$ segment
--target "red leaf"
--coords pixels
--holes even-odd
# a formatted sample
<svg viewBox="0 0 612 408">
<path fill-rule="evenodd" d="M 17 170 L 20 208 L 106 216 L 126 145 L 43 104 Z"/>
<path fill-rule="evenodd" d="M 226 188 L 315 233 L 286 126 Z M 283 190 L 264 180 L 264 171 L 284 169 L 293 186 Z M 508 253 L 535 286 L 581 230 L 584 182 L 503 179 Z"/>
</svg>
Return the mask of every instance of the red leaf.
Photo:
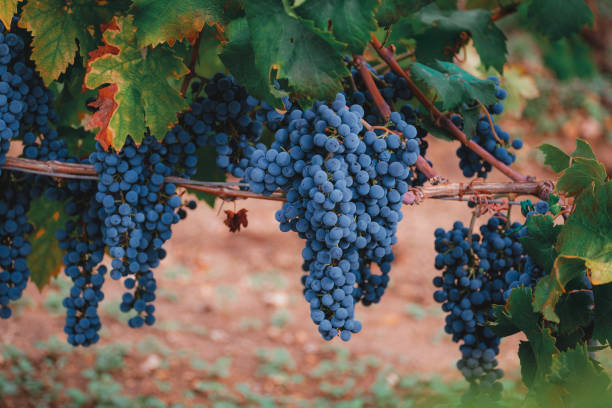
<svg viewBox="0 0 612 408">
<path fill-rule="evenodd" d="M 118 90 L 118 86 L 115 84 L 111 84 L 98 90 L 98 98 L 88 105 L 98 109 L 91 117 L 88 124 L 88 130 L 98 127 L 100 129 L 94 139 L 101 144 L 104 149 L 108 149 L 112 144 L 114 137 L 113 131 L 108 128 L 109 123 L 118 106 L 117 102 L 115 101 L 114 97 Z"/>
<path fill-rule="evenodd" d="M 224 222 L 229 228 L 230 232 L 240 232 L 241 226 L 245 228 L 248 226 L 247 211 L 246 209 L 242 209 L 235 213 L 230 210 L 225 210 L 226 215 L 226 219 Z"/>
</svg>

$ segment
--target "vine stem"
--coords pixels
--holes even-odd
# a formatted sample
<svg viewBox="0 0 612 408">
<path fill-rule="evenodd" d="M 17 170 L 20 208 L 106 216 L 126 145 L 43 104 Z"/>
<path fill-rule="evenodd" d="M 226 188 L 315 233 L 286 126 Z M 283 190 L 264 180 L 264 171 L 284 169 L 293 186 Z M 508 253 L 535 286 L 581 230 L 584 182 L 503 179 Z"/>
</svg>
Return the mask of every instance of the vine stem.
<svg viewBox="0 0 612 408">
<path fill-rule="evenodd" d="M 197 76 L 195 72 L 195 66 L 197 62 L 199 55 L 199 50 L 202 37 L 202 32 L 199 32 L 197 37 L 193 45 L 193 47 L 190 62 L 188 67 L 189 71 L 185 76 L 181 87 L 180 94 L 184 97 L 186 93 L 188 85 L 193 78 Z"/>
<path fill-rule="evenodd" d="M 375 105 L 381 114 L 384 120 L 388 121 L 391 114 L 391 110 L 372 78 L 371 73 L 367 67 L 364 57 L 360 55 L 354 55 L 353 58 L 361 77 L 366 87 L 373 99 Z M 415 166 L 429 180 L 434 184 L 439 183 L 442 179 L 438 174 L 429 164 L 426 159 L 419 155 Z M 365 120 L 361 120 L 367 130 L 372 130 L 376 128 L 368 124 Z"/>
<path fill-rule="evenodd" d="M 434 121 L 437 126 L 446 130 L 456 139 L 473 151 L 480 157 L 514 181 L 521 182 L 526 182 L 528 178 L 515 170 L 506 165 L 497 159 L 482 147 L 468 138 L 450 119 L 439 111 L 435 106 L 416 85 L 411 79 L 409 74 L 401 68 L 395 59 L 392 52 L 389 48 L 383 46 L 373 33 L 371 44 L 383 60 L 388 64 L 392 71 L 406 80 L 408 86 L 414 95 L 433 117 Z"/>
<path fill-rule="evenodd" d="M 375 105 L 378 110 L 385 121 L 388 121 L 391 114 L 391 110 L 378 89 L 375 84 L 371 76 L 365 60 L 362 55 L 354 55 L 353 58 L 356 66 L 365 85 L 367 89 L 370 93 L 373 99 Z"/>
<path fill-rule="evenodd" d="M 406 195 L 405 203 L 415 204 L 426 198 L 458 198 L 462 201 L 465 195 L 506 194 L 529 195 L 541 197 L 551 192 L 554 185 L 549 179 L 541 181 L 515 182 L 488 182 L 474 181 L 468 184 L 464 183 L 449 183 L 412 188 Z M 45 175 L 50 177 L 65 178 L 84 178 L 97 180 L 98 176 L 93 166 L 89 164 L 68 163 L 57 161 L 41 161 L 23 158 L 7 157 L 5 164 L 1 167 L 8 170 Z M 208 193 L 219 197 L 225 200 L 242 199 L 251 198 L 278 201 L 285 201 L 283 194 L 276 194 L 265 196 L 248 191 L 240 190 L 242 183 L 208 182 L 192 180 L 178 177 L 166 177 L 165 181 L 190 190 Z M 410 197 L 419 199 L 410 201 Z"/>
<path fill-rule="evenodd" d="M 518 10 L 519 3 L 515 3 L 510 6 L 500 8 L 493 12 L 492 16 L 491 14 L 491 19 L 493 22 L 497 21 L 506 16 L 512 14 Z"/>
<path fill-rule="evenodd" d="M 401 54 L 398 54 L 395 58 L 397 62 L 413 57 L 414 55 L 414 51 L 409 51 Z M 383 70 L 389 66 L 387 64 L 383 62 L 372 67 L 374 70 L 378 72 Z"/>
</svg>

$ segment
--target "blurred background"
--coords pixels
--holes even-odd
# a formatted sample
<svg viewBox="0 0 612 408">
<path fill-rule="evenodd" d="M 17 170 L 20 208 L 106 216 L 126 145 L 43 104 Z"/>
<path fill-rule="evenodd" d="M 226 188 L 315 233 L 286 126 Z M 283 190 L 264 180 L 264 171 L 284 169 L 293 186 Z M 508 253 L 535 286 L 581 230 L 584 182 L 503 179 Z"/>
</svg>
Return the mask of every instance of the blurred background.
<svg viewBox="0 0 612 408">
<path fill-rule="evenodd" d="M 118 310 L 123 289 L 119 282 L 107 281 L 101 315 L 103 322 L 100 343 L 88 349 L 74 349 L 66 344 L 63 332 L 64 310 L 61 303 L 70 285 L 62 274 L 41 293 L 32 284 L 14 309 L 14 317 L 0 323 L 0 407 L 150 407 L 321 406 L 426 407 L 451 403 L 468 386 L 454 366 L 460 351 L 444 332 L 444 315 L 432 298 L 434 269 L 433 231 L 437 227 L 450 228 L 455 220 L 469 222 L 470 212 L 465 203 L 429 200 L 418 206 L 404 208 L 389 288 L 379 305 L 357 307 L 357 316 L 363 323 L 363 331 L 349 342 L 322 340 L 310 320 L 308 307 L 301 294 L 301 241 L 294 233 L 281 233 L 273 216 L 279 203 L 253 200 L 224 203 L 218 199 L 214 209 L 202 203 L 175 227 L 173 238 L 166 245 L 169 254 L 155 273 L 158 282 L 157 323 L 152 327 L 128 329 L 126 316 Z M 577 136 L 589 141 L 610 175 L 612 168 L 612 1 L 597 1 L 595 26 L 574 37 L 553 44 L 521 32 L 510 17 L 500 22 L 509 39 L 509 61 L 505 67 L 502 84 L 509 94 L 500 123 L 504 129 L 526 142 L 514 165 L 523 173 L 541 178 L 552 177 L 535 148 L 546 141 L 572 152 Z M 517 355 L 518 335 L 503 340 L 499 363 L 506 373 L 504 385 L 510 404 L 523 393 Z M 427 154 L 440 174 L 463 182 L 455 154 L 458 145 L 428 137 L 431 151 Z M 224 210 L 248 209 L 249 228 L 233 234 L 224 226 Z M 475 52 L 468 46 L 456 59 L 467 70 L 485 77 Z M 490 180 L 505 180 L 493 170 Z M 610 369 L 612 357 L 600 356 Z"/>
</svg>

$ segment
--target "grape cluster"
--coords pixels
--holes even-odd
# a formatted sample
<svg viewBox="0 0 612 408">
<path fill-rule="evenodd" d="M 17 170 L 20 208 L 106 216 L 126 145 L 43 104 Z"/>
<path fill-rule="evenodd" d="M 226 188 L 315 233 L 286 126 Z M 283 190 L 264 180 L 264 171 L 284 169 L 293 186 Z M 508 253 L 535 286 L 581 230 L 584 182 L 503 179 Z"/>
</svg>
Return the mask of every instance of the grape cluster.
<svg viewBox="0 0 612 408">
<path fill-rule="evenodd" d="M 453 341 L 463 343 L 460 347 L 462 358 L 458 361 L 457 366 L 464 376 L 472 383 L 499 390 L 499 385 L 493 385 L 504 373 L 497 367 L 496 356 L 499 352 L 499 337 L 484 325 L 493 319 L 492 305 L 504 304 L 511 290 L 520 285 L 532 287 L 542 275 L 538 268 L 524 252 L 520 240 L 521 223 L 513 223 L 510 227 L 504 218 L 498 215 L 489 219 L 487 223 L 480 227 L 480 234 L 471 234 L 468 228 L 458 221 L 454 223 L 453 229 L 448 232 L 441 228 L 435 230 L 436 269 L 442 270 L 442 275 L 434 278 L 433 285 L 439 288 L 434 294 L 434 299 L 441 304 L 443 311 L 447 312 L 445 331 L 452 335 Z"/>
<path fill-rule="evenodd" d="M 428 147 L 428 143 L 425 139 L 427 132 L 423 127 L 419 126 L 420 120 L 420 112 L 410 104 L 405 102 L 411 99 L 413 95 L 405 79 L 392 72 L 388 72 L 383 75 L 379 75 L 369 64 L 366 64 L 369 70 L 377 81 L 380 86 L 380 91 L 387 104 L 391 107 L 401 103 L 401 107 L 396 114 L 400 115 L 401 120 L 415 127 L 417 134 L 415 138 L 419 145 L 419 151 L 421 156 L 425 157 Z M 344 93 L 350 103 L 361 105 L 364 110 L 364 117 L 365 121 L 372 125 L 378 125 L 383 126 L 387 125 L 387 121 L 382 117 L 376 106 L 370 93 L 366 88 L 357 69 L 351 68 L 351 75 L 352 81 L 345 80 Z M 416 186 L 423 185 L 428 179 L 414 167 L 410 172 L 409 180 L 411 185 Z M 433 165 L 429 160 L 428 164 Z"/>
<path fill-rule="evenodd" d="M 20 298 L 27 284 L 30 274 L 26 259 L 32 248 L 27 240 L 27 235 L 33 230 L 33 226 L 28 222 L 27 215 L 31 200 L 40 195 L 41 191 L 36 185 L 29 185 L 27 176 L 5 170 L 0 176 L 0 186 L 2 193 L 0 201 L 0 317 L 5 319 L 11 316 L 10 302 Z"/>
<path fill-rule="evenodd" d="M 172 143 L 162 144 L 148 134 L 139 146 L 129 138 L 120 152 L 106 151 L 98 144 L 98 150 L 90 155 L 90 160 L 100 177 L 95 198 L 104 211 L 102 231 L 103 242 L 109 249 L 112 259 L 110 277 L 117 280 L 125 276 L 124 285 L 128 290 L 135 289 L 133 293 L 125 293 L 122 299 L 121 310 L 125 312 L 135 310 L 138 314 L 129 319 L 129 327 L 141 327 L 144 323 L 151 325 L 155 322 L 153 301 L 155 297 L 156 282 L 152 271 L 166 255 L 163 245 L 172 235 L 171 226 L 180 220 L 177 210 L 181 205 L 181 199 L 176 193 L 176 186 L 170 183 L 164 184 L 164 177 L 172 175 L 172 168 L 167 159 Z"/>
<path fill-rule="evenodd" d="M 0 22 L 0 165 L 4 164 L 10 147 L 10 141 L 19 135 L 23 115 L 27 108 L 26 98 L 32 92 L 26 83 L 28 79 L 24 59 L 25 48 L 24 41 L 16 34 L 6 31 Z"/>
<path fill-rule="evenodd" d="M 262 122 L 254 118 L 256 109 L 260 104 L 259 100 L 247 94 L 246 90 L 231 76 L 226 76 L 222 73 L 218 73 L 204 85 L 204 89 L 207 97 L 199 96 L 192 104 L 190 109 L 184 116 L 182 122 L 184 127 L 197 137 L 198 146 L 210 145 L 215 147 L 217 154 L 216 162 L 219 168 L 241 179 L 248 164 L 248 159 L 254 150 L 253 145 L 259 141 L 263 127 Z"/>
<path fill-rule="evenodd" d="M 67 297 L 63 299 L 63 304 L 66 309 L 66 318 L 64 330 L 67 335 L 67 342 L 75 346 L 79 345 L 88 346 L 95 343 L 99 340 L 98 332 L 101 327 L 98 309 L 99 302 L 104 298 L 102 288 L 107 270 L 106 266 L 98 266 L 103 259 L 105 246 L 103 242 L 101 217 L 103 214 L 101 205 L 95 200 L 96 183 L 89 180 L 68 180 L 63 185 L 50 188 L 46 191 L 47 198 L 65 202 L 66 214 L 74 218 L 67 221 L 64 229 L 60 229 L 56 233 L 60 248 L 66 252 L 63 258 L 63 262 L 65 266 L 65 274 L 71 279 L 73 284 Z"/>
<path fill-rule="evenodd" d="M 393 115 L 393 131 L 365 131 L 360 120 L 363 116 L 363 108 L 356 104 L 347 109 L 345 96 L 339 93 L 331 106 L 317 101 L 310 110 L 293 109 L 286 117 L 286 125 L 276 130 L 274 143 L 269 149 L 259 143 L 250 158 L 245 175 L 252 191 L 269 195 L 278 189 L 286 192 L 287 201 L 276 214 L 282 231 L 294 231 L 306 241 L 302 254 L 304 261 L 303 268 L 307 273 L 302 280 L 305 298 L 310 303 L 311 317 L 324 339 L 330 340 L 339 334 L 343 340 L 349 340 L 352 334 L 361 330 L 361 323 L 353 318 L 355 301 L 366 299 L 363 303 L 373 303 L 379 299 L 388 281 L 387 275 L 393 257 L 391 247 L 397 240 L 395 236 L 397 223 L 401 218 L 401 200 L 408 187 L 409 166 L 414 165 L 418 156 L 418 144 L 414 139 L 417 130 L 401 119 L 399 114 Z M 384 275 L 375 277 L 366 268 L 373 262 L 380 264 Z"/>
<path fill-rule="evenodd" d="M 54 160 L 63 158 L 67 153 L 63 142 L 59 142 L 57 132 L 49 125 L 58 119 L 52 107 L 52 93 L 44 87 L 42 80 L 32 67 L 32 62 L 28 59 L 24 31 L 8 32 L 0 23 L 0 165 L 4 164 L 11 140 L 23 135 L 23 156 L 43 160 Z M 34 229 L 28 221 L 27 216 L 31 201 L 39 197 L 45 188 L 51 184 L 50 178 L 8 171 L 0 172 L 0 188 L 3 193 L 0 199 L 0 296 L 0 317 L 7 318 L 11 315 L 8 301 L 18 299 L 26 285 L 30 275 L 26 260 L 31 248 L 26 236 Z M 15 17 L 12 26 L 17 26 Z"/>
<path fill-rule="evenodd" d="M 502 113 L 504 108 L 502 101 L 507 97 L 507 92 L 499 86 L 499 81 L 497 77 L 492 76 L 488 78 L 496 84 L 496 97 L 499 101 L 487 108 L 489 115 L 482 114 L 479 119 L 476 128 L 476 133 L 471 139 L 482 147 L 496 158 L 505 164 L 510 165 L 515 161 L 516 157 L 515 153 L 510 153 L 510 148 L 517 150 L 521 148 L 523 144 L 521 139 L 515 138 L 510 143 L 510 135 L 506 132 L 502 130 L 500 126 L 494 123 L 494 116 Z M 491 164 L 485 161 L 468 147 L 462 145 L 458 148 L 456 153 L 460 160 L 459 165 L 465 177 L 471 177 L 476 176 L 486 178 L 488 174 L 492 169 Z M 450 118 L 456 126 L 463 129 L 463 118 L 458 115 L 454 115 Z"/>
</svg>

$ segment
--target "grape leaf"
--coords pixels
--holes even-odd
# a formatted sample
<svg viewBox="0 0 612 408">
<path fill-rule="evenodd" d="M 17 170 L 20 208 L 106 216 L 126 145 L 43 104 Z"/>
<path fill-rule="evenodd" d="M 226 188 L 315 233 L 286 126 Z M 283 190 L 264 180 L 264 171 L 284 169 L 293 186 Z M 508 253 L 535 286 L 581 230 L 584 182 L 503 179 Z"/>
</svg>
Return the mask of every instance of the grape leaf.
<svg viewBox="0 0 612 408">
<path fill-rule="evenodd" d="M 584 261 L 575 257 L 569 257 L 560 255 L 555 261 L 551 273 L 542 277 L 536 286 L 535 291 L 533 306 L 536 311 L 542 312 L 546 320 L 559 323 L 559 316 L 555 313 L 555 309 L 560 297 L 565 291 L 565 287 L 567 283 L 576 278 L 583 276 L 584 272 Z"/>
<path fill-rule="evenodd" d="M 438 61 L 434 68 L 418 63 L 411 64 L 411 74 L 418 80 L 435 89 L 442 100 L 442 106 L 444 110 L 451 111 L 458 109 L 465 103 L 470 103 L 478 100 L 486 105 L 494 104 L 497 100 L 495 96 L 495 84 L 489 80 L 482 80 L 468 73 L 459 67 L 451 63 Z"/>
<path fill-rule="evenodd" d="M 558 235 L 562 228 L 560 225 L 554 225 L 553 217 L 549 215 L 532 215 L 526 221 L 527 235 L 519 239 L 525 250 L 537 265 L 547 272 L 552 269 L 557 253 L 554 247 Z"/>
<path fill-rule="evenodd" d="M 205 24 L 213 25 L 224 24 L 223 6 L 225 2 L 221 0 L 182 0 L 178 2 L 169 2 L 165 0 L 133 0 L 134 25 L 139 28 L 136 35 L 140 48 L 150 45 L 155 46 L 166 41 L 171 45 L 185 38 L 193 42 Z"/>
<path fill-rule="evenodd" d="M 584 262 L 589 270 L 593 284 L 604 284 L 612 281 L 612 180 L 602 185 L 595 186 L 593 190 L 584 191 L 575 201 L 575 209 L 567 220 L 558 238 L 556 248 L 561 255 L 578 258 Z M 578 158 L 574 160 L 590 160 Z"/>
<path fill-rule="evenodd" d="M 593 337 L 603 344 L 612 344 L 612 319 L 609 317 L 612 316 L 612 282 L 604 285 L 597 285 L 593 286 L 594 307 L 594 324 Z"/>
<path fill-rule="evenodd" d="M 572 158 L 581 157 L 589 159 L 597 159 L 589 143 L 582 139 L 578 138 L 576 140 L 576 149 L 571 155 Z"/>
<path fill-rule="evenodd" d="M 399 20 L 412 14 L 421 8 L 435 1 L 436 0 L 414 0 L 410 1 L 400 0 L 386 0 L 381 2 L 380 6 L 377 8 L 375 16 L 377 21 L 380 26 L 389 26 L 395 23 Z"/>
<path fill-rule="evenodd" d="M 59 127 L 57 132 L 61 135 L 62 139 L 66 141 L 68 151 L 70 156 L 75 157 L 88 157 L 91 152 L 96 150 L 95 141 L 90 132 L 82 128 L 63 127 Z"/>
<path fill-rule="evenodd" d="M 585 292 L 574 292 L 561 297 L 555 308 L 555 312 L 559 317 L 560 321 L 559 326 L 559 332 L 566 333 L 574 331 L 579 328 L 587 326 L 591 322 L 593 317 L 593 313 L 589 308 L 594 304 L 590 294 Z"/>
<path fill-rule="evenodd" d="M 555 346 L 555 340 L 551 335 L 549 329 L 541 327 L 539 313 L 535 312 L 532 306 L 532 298 L 530 290 L 519 286 L 512 291 L 505 307 L 495 308 L 495 315 L 496 321 L 489 327 L 500 336 L 504 333 L 498 333 L 497 327 L 506 328 L 514 326 L 518 330 L 523 332 L 526 336 L 531 346 L 536 361 L 537 367 L 534 378 L 543 378 L 550 368 L 552 364 L 552 356 L 559 352 Z"/>
<path fill-rule="evenodd" d="M 176 86 L 171 86 L 169 79 L 178 79 L 187 74 L 188 69 L 169 47 L 164 45 L 151 49 L 142 49 L 137 46 L 135 37 L 136 29 L 133 24 L 133 18 L 129 16 L 116 19 L 116 25 L 103 32 L 105 45 L 98 48 L 89 61 L 85 84 L 91 90 L 107 84 L 112 84 L 103 89 L 115 87 L 116 91 L 112 96 L 115 108 L 105 112 L 107 117 L 100 123 L 101 114 L 99 110 L 92 118 L 93 125 L 101 128 L 96 139 L 111 142 L 115 148 L 121 148 L 129 134 L 138 144 L 142 139 L 148 127 L 155 137 L 162 139 L 169 128 L 177 119 L 176 114 L 186 108 L 187 102 L 181 95 Z M 109 91 L 106 98 L 111 96 Z"/>
<path fill-rule="evenodd" d="M 574 158 L 570 167 L 563 171 L 557 182 L 556 191 L 563 193 L 569 196 L 576 197 L 586 190 L 590 190 L 606 181 L 606 172 L 604 166 L 595 159 L 588 159 L 580 157 Z"/>
<path fill-rule="evenodd" d="M 592 360 L 586 345 L 582 344 L 575 348 L 560 353 L 553 356 L 551 370 L 547 380 L 563 390 L 557 390 L 557 394 L 562 395 L 565 407 L 608 407 L 612 394 L 609 388 L 610 384 L 610 379 L 598 364 Z"/>
<path fill-rule="evenodd" d="M 594 17 L 592 12 L 584 0 L 532 0 L 527 6 L 527 16 L 530 24 L 536 28 L 539 32 L 553 40 L 557 40 L 575 33 L 581 28 L 586 25 L 590 25 L 594 22 Z"/>
<path fill-rule="evenodd" d="M 459 108 L 459 112 L 462 118 L 463 122 L 463 131 L 466 135 L 468 139 L 472 139 L 476 135 L 477 126 L 480 116 L 481 109 L 479 105 L 468 106 L 466 103 L 465 106 L 463 105 Z"/>
<path fill-rule="evenodd" d="M 461 38 L 461 33 L 469 33 L 473 39 L 474 45 L 485 67 L 492 67 L 501 73 L 505 64 L 507 51 L 505 35 L 491 19 L 491 12 L 482 9 L 474 10 L 440 10 L 437 5 L 432 4 L 415 13 L 412 19 L 407 19 L 394 26 L 391 39 L 415 38 L 417 42 L 416 55 L 418 60 L 425 63 L 430 63 L 437 59 L 450 60 L 460 47 L 465 44 L 465 39 Z"/>
<path fill-rule="evenodd" d="M 27 215 L 30 222 L 34 225 L 34 229 L 29 238 L 31 245 L 31 250 L 27 259 L 31 274 L 31 279 L 36 285 L 41 290 L 49 283 L 50 279 L 58 275 L 62 267 L 62 259 L 64 252 L 59 247 L 55 234 L 57 230 L 64 228 L 68 218 L 63 209 L 63 202 L 48 200 L 43 196 L 31 202 L 30 209 Z"/>
<path fill-rule="evenodd" d="M 9 29 L 11 25 L 13 15 L 17 13 L 17 6 L 20 0 L 0 0 L 0 21 L 4 26 L 5 28 Z"/>
<path fill-rule="evenodd" d="M 550 144 L 543 144 L 537 148 L 543 153 L 545 157 L 544 164 L 550 166 L 552 170 L 556 173 L 558 173 L 566 169 L 569 165 L 570 156 L 557 147 Z"/>
<path fill-rule="evenodd" d="M 536 359 L 532 348 L 529 342 L 521 340 L 519 344 L 518 355 L 520 360 L 521 372 L 521 377 L 523 382 L 527 387 L 531 387 L 535 379 L 537 367 Z"/>
<path fill-rule="evenodd" d="M 453 135 L 447 130 L 437 125 L 434 120 L 433 121 L 429 115 L 424 115 L 421 119 L 420 125 L 430 134 L 435 137 L 442 140 L 449 141 L 454 141 L 455 139 Z"/>
<path fill-rule="evenodd" d="M 54 107 L 59 117 L 59 126 L 68 126 L 76 128 L 83 126 L 89 121 L 92 113 L 86 109 L 87 105 L 90 100 L 95 99 L 96 91 L 87 89 L 83 85 L 85 74 L 85 68 L 80 65 L 70 65 L 67 70 L 65 75 L 61 75 L 59 80 L 52 82 L 49 88 L 53 90 L 55 95 L 54 103 Z"/>
<path fill-rule="evenodd" d="M 298 99 L 319 99 L 326 100 L 333 99 L 336 93 L 342 89 L 342 79 L 350 73 L 343 62 L 345 46 L 333 39 L 332 35 L 316 28 L 312 22 L 295 17 L 287 13 L 281 0 L 245 0 L 244 4 L 255 57 L 255 64 L 260 73 L 266 73 L 269 78 L 274 71 L 280 79 L 288 81 L 290 89 Z"/>
<path fill-rule="evenodd" d="M 549 67 L 560 80 L 567 80 L 575 77 L 584 78 L 588 78 L 594 76 L 597 72 L 597 66 L 594 58 L 593 51 L 589 44 L 583 39 L 580 34 L 576 33 L 570 37 L 564 38 L 557 41 L 550 41 L 543 39 L 539 42 L 543 60 L 547 67 Z"/>
<path fill-rule="evenodd" d="M 294 10 L 297 15 L 309 20 L 313 20 L 316 26 L 321 30 L 331 32 L 338 41 L 348 44 L 348 52 L 352 54 L 361 54 L 367 45 L 370 39 L 370 33 L 376 30 L 376 24 L 373 16 L 374 10 L 378 4 L 378 0 L 340 0 L 331 2 L 326 0 L 308 0 Z"/>
<path fill-rule="evenodd" d="M 125 10 L 130 2 L 126 0 L 122 0 L 110 2 L 92 2 L 88 0 L 74 0 L 70 2 L 63 0 L 33 0 L 26 3 L 23 8 L 19 22 L 19 25 L 31 31 L 33 35 L 32 46 L 32 58 L 46 85 L 59 77 L 75 59 L 78 50 L 82 58 L 86 61 L 87 53 L 95 49 L 100 30 L 100 25 L 109 22 L 115 14 Z"/>
<path fill-rule="evenodd" d="M 224 46 L 219 56 L 221 60 L 240 84 L 243 84 L 249 93 L 258 98 L 266 101 L 273 106 L 278 107 L 282 107 L 281 97 L 287 94 L 272 87 L 269 80 L 269 75 L 267 71 L 261 71 L 255 63 L 255 55 L 252 47 L 250 33 L 248 27 L 248 23 L 244 17 L 233 21 L 228 25 L 229 41 Z"/>
</svg>

